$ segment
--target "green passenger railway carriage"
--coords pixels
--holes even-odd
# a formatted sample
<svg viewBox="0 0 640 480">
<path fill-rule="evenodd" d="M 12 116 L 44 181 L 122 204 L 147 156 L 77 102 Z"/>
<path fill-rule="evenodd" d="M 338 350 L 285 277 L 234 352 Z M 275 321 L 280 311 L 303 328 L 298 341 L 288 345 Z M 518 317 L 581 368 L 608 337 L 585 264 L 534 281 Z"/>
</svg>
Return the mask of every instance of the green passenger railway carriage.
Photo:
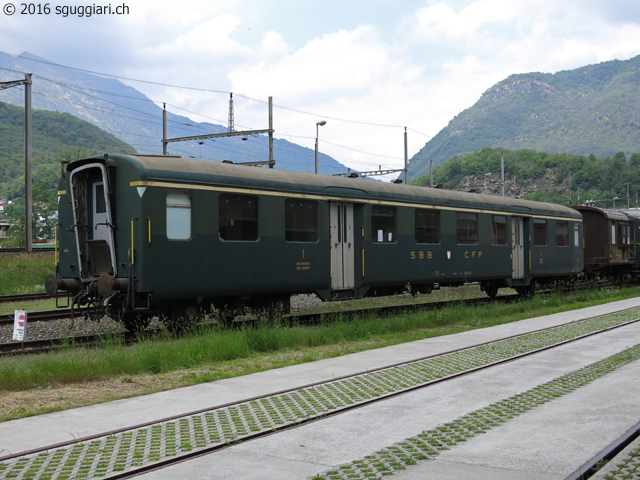
<svg viewBox="0 0 640 480">
<path fill-rule="evenodd" d="M 315 293 L 324 300 L 382 295 L 405 291 L 428 292 L 439 286 L 476 282 L 492 297 L 500 287 L 511 286 L 526 294 L 537 285 L 570 280 L 582 270 L 582 217 L 578 211 L 557 205 L 414 186 L 260 168 L 169 156 L 101 155 L 70 163 L 59 185 L 59 257 L 56 274 L 46 278 L 47 292 L 57 296 L 70 296 L 74 305 L 88 303 L 128 322 L 135 317 L 162 314 L 172 317 L 191 316 L 204 309 L 278 308 L 287 311 L 291 294 Z"/>
</svg>

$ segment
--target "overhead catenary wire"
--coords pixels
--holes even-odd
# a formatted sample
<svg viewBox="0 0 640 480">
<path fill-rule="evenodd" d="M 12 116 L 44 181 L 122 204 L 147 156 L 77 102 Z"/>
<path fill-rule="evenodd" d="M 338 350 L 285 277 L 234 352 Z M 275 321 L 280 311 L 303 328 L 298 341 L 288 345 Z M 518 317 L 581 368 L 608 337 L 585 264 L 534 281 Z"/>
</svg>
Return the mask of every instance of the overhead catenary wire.
<svg viewBox="0 0 640 480">
<path fill-rule="evenodd" d="M 187 86 L 147 80 L 68 66 L 41 59 L 22 57 L 2 51 L 1 54 L 24 61 L 30 61 L 103 77 L 166 87 L 211 93 L 228 95 L 229 92 L 216 89 Z M 321 114 L 274 103 L 273 107 L 319 118 L 348 123 L 387 128 L 405 128 L 409 131 L 433 140 L 435 137 L 406 126 L 387 123 L 380 123 L 356 120 Z M 92 96 L 85 91 L 91 91 L 137 101 L 147 101 L 157 104 L 161 102 L 151 100 L 146 97 L 142 98 L 94 89 L 84 86 L 75 86 L 43 77 L 38 77 L 55 83 L 64 88 L 68 88 L 83 94 Z M 396 161 L 401 161 L 400 157 L 387 156 L 366 152 L 323 140 L 323 142 L 352 151 L 373 157 L 385 158 Z M 145 116 L 152 116 L 151 114 L 94 96 L 93 97 L 122 109 L 132 111 Z M 212 118 L 200 113 L 187 110 L 177 106 L 170 105 L 174 108 L 224 124 L 220 119 Z M 468 147 L 446 139 L 441 142 L 459 147 L 463 151 L 473 151 L 473 147 Z M 263 104 L 268 102 L 258 99 L 239 93 L 233 93 L 238 97 Z M 351 164 L 356 163 L 369 164 L 373 162 L 350 158 L 346 160 Z M 1 67 L 2 70 L 18 73 L 24 73 L 17 70 Z M 293 137 L 293 135 L 280 134 L 279 137 L 284 136 Z M 107 113 L 114 115 L 114 110 Z M 194 128 L 194 126 L 189 124 L 184 125 Z M 332 154 L 332 158 L 340 158 Z M 295 137 L 299 139 L 308 137 Z M 156 125 L 156 122 L 149 122 Z"/>
<path fill-rule="evenodd" d="M 344 149 L 371 156 L 401 161 L 400 157 L 393 157 L 370 153 L 337 144 L 337 143 L 324 140 L 324 142 Z M 177 125 L 183 125 L 188 126 L 197 131 L 206 132 L 211 130 L 201 126 L 197 127 L 191 124 L 180 122 L 170 122 Z M 366 164 L 370 162 L 360 161 L 352 159 L 344 159 L 344 157 L 338 157 L 332 154 L 332 158 L 347 160 L 351 162 Z M 80 92 L 81 91 L 61 82 L 52 81 L 59 85 L 65 85 L 72 90 Z M 93 98 L 115 105 L 121 106 L 121 105 L 110 102 L 99 97 L 90 95 Z M 298 138 L 304 138 L 309 139 L 310 137 L 297 136 L 293 135 L 282 134 L 282 136 L 286 136 Z M 149 115 L 145 112 L 141 112 L 135 109 L 126 106 L 127 110 L 135 111 Z M 109 94 L 109 92 L 85 88 L 84 90 L 96 91 Z M 184 109 L 180 109 L 196 115 L 201 115 L 201 114 Z M 137 100 L 145 100 L 140 98 L 130 97 L 126 98 L 133 98 Z M 150 100 L 146 100 L 150 102 L 157 103 Z M 214 120 L 221 121 L 221 120 L 214 119 Z M 63 101 L 65 100 L 61 99 L 59 100 Z M 283 148 L 287 148 L 285 145 Z"/>
<path fill-rule="evenodd" d="M 88 94 L 87 91 L 94 91 L 101 93 L 143 101 L 148 101 L 154 103 L 159 103 L 146 98 L 135 97 L 116 94 L 102 90 L 87 88 L 89 87 L 76 88 L 70 84 L 49 79 L 45 77 L 40 77 L 40 78 L 70 89 L 70 90 L 87 95 L 100 101 L 123 108 L 127 110 L 137 112 L 143 115 L 151 115 L 147 112 L 144 112 L 128 107 L 123 106 L 114 102 L 111 102 L 100 97 Z M 381 156 L 379 155 L 360 151 L 331 142 L 326 142 L 335 146 L 367 155 L 374 156 Z M 356 159 L 345 159 L 332 155 L 332 158 L 347 161 L 352 164 L 355 163 L 359 163 L 364 165 L 370 163 L 365 161 L 359 161 Z M 241 97 L 262 103 L 266 103 L 265 102 L 250 98 L 244 95 L 240 95 Z M 64 99 L 57 98 L 58 101 L 65 101 L 76 105 L 80 105 L 76 102 L 70 102 Z M 293 163 L 291 162 L 303 164 L 305 162 L 296 162 L 288 158 L 286 162 Z M 183 125 L 195 128 L 192 124 L 183 123 Z M 244 155 L 252 156 L 259 158 L 255 155 L 245 152 Z M 109 110 L 105 112 L 113 115 L 113 110 Z M 198 115 L 205 116 L 196 112 L 189 112 Z M 242 148 L 236 148 L 235 151 L 242 151 Z M 131 145 L 135 148 L 142 145 L 135 144 L 137 145 Z M 392 157 L 386 157 L 386 158 L 399 160 L 399 159 Z M 151 121 L 152 124 L 157 124 L 159 123 Z M 201 129 L 199 131 L 205 131 L 207 130 Z M 366 122 L 364 123 L 371 124 L 370 122 Z M 306 138 L 304 137 L 295 137 L 298 138 Z M 132 119 L 136 117 L 128 117 Z M 219 121 L 217 118 L 213 120 Z M 120 115 L 125 117 L 127 115 Z M 173 150 L 176 151 L 175 147 Z M 179 122 L 174 123 L 179 124 Z M 287 136 L 292 137 L 292 135 Z"/>
<path fill-rule="evenodd" d="M 221 90 L 198 87 L 186 86 L 146 80 L 94 71 L 75 67 L 68 66 L 40 59 L 20 57 L 0 50 L 1 54 L 24 60 L 36 62 L 58 67 L 105 77 L 142 83 L 166 87 L 190 90 L 211 93 L 223 94 L 227 95 L 231 92 Z M 373 126 L 396 128 L 404 128 L 404 125 L 398 125 L 369 122 L 324 115 L 280 105 L 274 103 L 272 106 L 316 117 L 345 122 Z M 244 94 L 234 93 L 234 95 L 256 102 L 266 104 L 267 102 L 263 100 L 253 98 Z"/>
<path fill-rule="evenodd" d="M 112 108 L 106 108 L 93 105 L 87 105 L 52 95 L 42 92 L 36 92 L 37 94 L 52 100 L 86 108 L 109 115 L 115 115 L 120 117 L 133 119 L 160 126 L 160 121 L 155 120 L 145 112 L 139 111 L 135 109 L 124 107 L 127 110 L 117 114 Z M 220 158 L 220 153 L 224 154 L 225 151 L 236 152 L 246 156 L 253 157 L 260 160 L 262 156 L 255 153 L 232 144 L 224 144 L 216 148 L 216 153 Z M 187 126 L 191 127 L 191 131 L 194 129 L 202 131 L 211 131 L 201 126 L 196 127 L 190 124 L 182 122 L 171 122 L 175 124 L 174 129 L 180 129 L 181 126 Z M 186 156 L 193 156 L 194 152 L 183 149 L 179 149 L 174 147 L 171 151 L 180 153 Z M 158 146 L 140 143 L 136 143 L 131 146 L 137 149 L 144 147 L 150 147 L 155 148 Z M 289 163 L 297 163 L 303 166 L 306 162 L 283 158 L 280 160 Z M 99 97 L 93 96 L 93 98 L 120 107 L 124 106 L 105 100 Z M 79 91 L 66 83 L 53 81 L 58 85 L 68 87 L 72 90 Z M 139 113 L 151 118 L 143 119 L 131 114 L 131 112 Z M 154 138 L 153 136 L 135 135 L 139 137 Z M 17 129 L 15 133 L 21 133 Z"/>
<path fill-rule="evenodd" d="M 156 119 L 148 113 L 129 107 L 124 106 L 93 95 L 88 95 L 97 100 L 118 108 L 119 109 L 108 108 L 97 105 L 89 105 L 50 94 L 45 92 L 35 91 L 34 94 L 59 102 L 92 110 L 104 114 L 126 118 L 160 127 L 161 123 L 160 119 Z M 200 125 L 196 126 L 185 122 L 169 121 L 174 131 L 182 130 L 191 132 L 195 131 L 208 132 L 216 129 Z M 247 149 L 231 144 L 217 146 L 216 150 L 234 152 L 258 159 L 263 158 Z M 305 152 L 298 146 L 288 145 L 286 142 L 278 145 L 278 150 L 288 150 L 299 155 Z M 333 159 L 348 161 L 352 163 L 366 165 L 368 161 L 353 159 L 346 159 L 332 154 Z M 306 165 L 305 161 L 288 158 L 275 158 L 278 160 L 301 165 Z M 86 94 L 64 82 L 52 81 L 60 86 Z M 146 147 L 157 148 L 157 145 L 136 143 L 131 146 L 137 149 Z M 192 156 L 193 152 L 173 147 L 172 152 L 179 152 L 188 156 Z M 368 155 L 375 155 L 353 149 L 331 142 L 326 142 L 336 146 Z M 134 135 L 144 138 L 155 139 L 153 135 Z M 330 167 L 334 170 L 338 170 L 338 167 Z M 297 135 L 296 138 L 306 138 Z M 127 131 L 127 135 L 133 135 Z M 312 153 L 308 152 L 310 158 Z M 38 77 L 48 80 L 44 77 Z M 294 135 L 286 135 L 291 137 Z"/>
</svg>

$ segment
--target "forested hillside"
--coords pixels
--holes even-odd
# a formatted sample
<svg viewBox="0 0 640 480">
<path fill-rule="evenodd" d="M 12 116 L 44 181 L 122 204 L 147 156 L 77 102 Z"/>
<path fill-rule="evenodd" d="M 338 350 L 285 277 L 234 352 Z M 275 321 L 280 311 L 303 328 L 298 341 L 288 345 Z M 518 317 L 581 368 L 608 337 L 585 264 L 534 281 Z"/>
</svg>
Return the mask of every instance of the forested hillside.
<svg viewBox="0 0 640 480">
<path fill-rule="evenodd" d="M 604 158 L 623 151 L 627 158 L 640 151 L 640 56 L 624 61 L 612 61 L 553 74 L 533 73 L 513 75 L 495 85 L 485 92 L 475 105 L 460 113 L 410 160 L 409 169 L 410 181 L 429 172 L 430 161 L 439 166 L 454 156 L 460 156 L 487 148 L 503 147 L 511 150 L 528 149 L 551 154 L 564 152 L 576 155 L 593 155 Z"/>
<path fill-rule="evenodd" d="M 102 152 L 129 152 L 134 153 L 134 149 L 112 135 L 92 125 L 69 114 L 38 110 L 32 110 L 32 177 L 35 184 L 39 183 L 53 169 L 59 172 L 60 164 L 51 162 L 58 151 L 72 147 L 81 147 Z M 0 102 L 0 196 L 12 199 L 24 196 L 24 109 Z M 57 188 L 55 183 L 51 188 Z"/>
<path fill-rule="evenodd" d="M 68 162 L 94 154 L 105 152 L 125 152 L 136 153 L 133 148 L 110 134 L 92 125 L 69 114 L 37 110 L 32 110 L 32 199 L 33 205 L 32 230 L 34 239 L 53 239 L 54 226 L 57 221 L 55 214 L 57 207 L 57 187 L 61 172 L 62 162 Z M 25 146 L 24 123 L 24 109 L 0 102 L 0 197 L 7 197 L 10 203 L 0 218 L 11 224 L 7 238 L 2 239 L 0 246 L 25 246 L 24 230 L 25 211 L 24 202 L 24 150 Z"/>
<path fill-rule="evenodd" d="M 504 153 L 505 175 L 505 192 L 506 196 L 568 204 L 574 204 L 590 199 L 596 200 L 598 207 L 612 207 L 615 198 L 617 208 L 627 207 L 627 190 L 630 194 L 629 201 L 631 207 L 635 207 L 637 194 L 640 190 L 640 153 L 634 153 L 628 159 L 622 151 L 610 157 L 598 158 L 593 154 L 588 156 L 563 154 L 551 154 L 525 149 L 513 151 L 509 150 L 485 148 L 480 151 L 459 157 L 454 157 L 443 165 L 434 168 L 434 184 L 449 189 L 481 192 L 485 190 L 489 194 L 501 194 L 501 157 Z M 426 186 L 430 184 L 430 178 L 428 173 L 411 183 Z"/>
</svg>

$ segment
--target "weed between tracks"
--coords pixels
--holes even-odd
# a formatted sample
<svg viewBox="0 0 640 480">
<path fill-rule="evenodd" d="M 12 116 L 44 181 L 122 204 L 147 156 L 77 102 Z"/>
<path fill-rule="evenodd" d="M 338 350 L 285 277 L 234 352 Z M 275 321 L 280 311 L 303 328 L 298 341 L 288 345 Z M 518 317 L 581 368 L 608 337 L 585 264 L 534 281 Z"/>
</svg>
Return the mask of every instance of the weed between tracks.
<svg viewBox="0 0 640 480">
<path fill-rule="evenodd" d="M 105 336 L 99 348 L 82 348 L 25 357 L 1 358 L 0 363 L 0 421 L 104 401 L 206 382 L 410 341 L 485 327 L 531 317 L 637 296 L 640 288 L 586 292 L 537 298 L 512 304 L 494 303 L 479 307 L 457 306 L 435 311 L 425 311 L 385 318 L 362 317 L 347 320 L 338 314 L 317 326 L 283 325 L 280 321 L 263 319 L 254 324 L 236 328 L 224 328 L 216 325 L 202 326 L 177 337 L 165 332 L 153 334 L 130 346 L 125 345 L 118 337 Z"/>
</svg>

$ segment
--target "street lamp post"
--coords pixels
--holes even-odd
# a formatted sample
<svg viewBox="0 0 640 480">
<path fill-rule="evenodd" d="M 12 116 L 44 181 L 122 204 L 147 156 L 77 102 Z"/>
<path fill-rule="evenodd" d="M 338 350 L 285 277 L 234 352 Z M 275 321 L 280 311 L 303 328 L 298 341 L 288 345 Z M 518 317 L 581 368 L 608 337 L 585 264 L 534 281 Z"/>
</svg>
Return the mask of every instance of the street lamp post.
<svg viewBox="0 0 640 480">
<path fill-rule="evenodd" d="M 316 131 L 315 152 L 315 173 L 318 174 L 319 172 L 319 164 L 318 143 L 318 134 L 319 126 L 325 126 L 327 122 L 323 120 L 316 123 Z"/>
<path fill-rule="evenodd" d="M 484 173 L 483 184 L 483 194 L 487 195 L 486 194 L 486 180 L 489 175 L 491 175 L 490 171 L 489 173 Z"/>
<path fill-rule="evenodd" d="M 502 151 L 501 158 L 501 184 L 502 182 L 501 191 L 501 196 L 504 197 L 505 195 L 505 181 L 504 162 L 504 156 Z"/>
</svg>

